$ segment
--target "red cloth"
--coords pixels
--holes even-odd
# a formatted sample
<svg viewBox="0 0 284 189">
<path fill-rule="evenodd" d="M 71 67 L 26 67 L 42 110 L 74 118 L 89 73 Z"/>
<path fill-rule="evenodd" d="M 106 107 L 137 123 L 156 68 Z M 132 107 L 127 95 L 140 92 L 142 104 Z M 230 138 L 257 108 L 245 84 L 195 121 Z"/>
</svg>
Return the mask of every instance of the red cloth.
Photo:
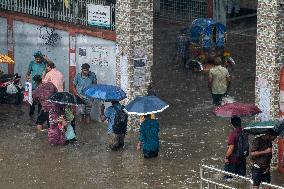
<svg viewBox="0 0 284 189">
<path fill-rule="evenodd" d="M 234 145 L 234 148 L 236 148 L 238 141 L 238 137 L 239 135 L 242 130 L 242 128 L 236 128 L 231 132 L 230 132 L 228 136 L 227 141 L 228 146 L 230 145 Z M 232 154 L 229 158 L 229 163 L 240 163 L 244 160 L 242 160 L 234 156 L 234 154 Z"/>
<path fill-rule="evenodd" d="M 42 105 L 42 110 L 45 112 L 49 112 L 53 104 L 47 101 L 49 97 L 53 94 L 57 92 L 57 90 L 55 86 L 50 82 L 47 83 L 43 83 L 38 86 L 33 92 L 33 99 L 38 102 Z"/>
</svg>

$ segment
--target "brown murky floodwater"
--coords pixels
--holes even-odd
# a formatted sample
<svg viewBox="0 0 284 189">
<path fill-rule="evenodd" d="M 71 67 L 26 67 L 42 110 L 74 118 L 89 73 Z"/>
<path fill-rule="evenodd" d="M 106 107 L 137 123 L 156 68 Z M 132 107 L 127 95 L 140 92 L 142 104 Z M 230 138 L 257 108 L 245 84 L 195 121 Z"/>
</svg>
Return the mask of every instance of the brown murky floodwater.
<svg viewBox="0 0 284 189">
<path fill-rule="evenodd" d="M 158 115 L 161 125 L 160 137 L 161 141 L 160 153 L 158 159 L 144 160 L 140 153 L 136 151 L 135 147 L 139 133 L 130 131 L 126 138 L 126 144 L 123 150 L 116 152 L 108 151 L 106 143 L 106 126 L 100 123 L 95 122 L 89 125 L 77 124 L 77 133 L 78 143 L 65 146 L 53 147 L 48 144 L 46 133 L 39 136 L 35 134 L 34 120 L 28 117 L 28 109 L 25 105 L 18 107 L 11 105 L 0 105 L 0 189 L 7 189 L 30 188 L 28 189 L 49 188 L 67 189 L 74 188 L 112 188 L 199 188 L 199 168 L 201 164 L 210 165 L 222 169 L 223 165 L 223 159 L 226 146 L 226 136 L 231 129 L 228 119 L 215 117 L 212 112 L 211 98 L 207 89 L 207 78 L 206 74 L 185 71 L 173 63 L 175 35 L 181 26 L 155 21 L 155 53 L 153 70 L 154 90 L 159 96 L 170 104 L 170 108 Z M 228 45 L 237 64 L 234 71 L 232 86 L 230 93 L 236 100 L 244 102 L 254 102 L 255 54 L 255 38 L 230 34 Z M 272 171 L 273 183 L 283 185 L 284 176 Z M 243 119 L 244 124 L 253 121 L 253 116 Z M 213 176 L 222 179 L 222 174 Z"/>
</svg>

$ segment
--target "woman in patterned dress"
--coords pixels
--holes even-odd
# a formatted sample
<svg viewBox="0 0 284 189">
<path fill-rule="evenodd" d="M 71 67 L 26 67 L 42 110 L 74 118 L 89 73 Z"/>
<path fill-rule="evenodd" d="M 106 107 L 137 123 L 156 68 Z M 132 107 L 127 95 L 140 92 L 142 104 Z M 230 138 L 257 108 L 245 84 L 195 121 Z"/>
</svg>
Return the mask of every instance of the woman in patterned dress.
<svg viewBox="0 0 284 189">
<path fill-rule="evenodd" d="M 49 113 L 49 120 L 50 126 L 48 130 L 48 139 L 50 144 L 53 145 L 61 145 L 65 144 L 66 141 L 65 136 L 65 130 L 64 128 L 67 124 L 67 122 L 65 118 L 64 117 L 64 110 L 66 106 L 67 105 L 62 105 L 54 104 Z"/>
</svg>

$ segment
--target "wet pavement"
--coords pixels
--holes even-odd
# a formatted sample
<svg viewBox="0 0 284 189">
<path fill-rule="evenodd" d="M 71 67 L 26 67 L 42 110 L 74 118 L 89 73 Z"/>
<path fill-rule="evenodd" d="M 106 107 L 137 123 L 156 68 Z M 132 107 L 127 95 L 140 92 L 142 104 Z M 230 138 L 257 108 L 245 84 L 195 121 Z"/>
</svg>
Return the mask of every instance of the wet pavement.
<svg viewBox="0 0 284 189">
<path fill-rule="evenodd" d="M 107 149 L 106 138 L 106 125 L 96 122 L 89 125 L 83 125 L 77 122 L 77 143 L 64 146 L 53 147 L 48 144 L 46 132 L 39 136 L 35 134 L 34 120 L 28 116 L 28 109 L 25 105 L 18 107 L 11 105 L 0 105 L 0 177 L 1 189 L 28 188 L 32 189 L 49 188 L 67 189 L 72 188 L 107 188 L 111 189 L 122 188 L 199 188 L 199 169 L 201 164 L 210 165 L 222 169 L 223 165 L 223 159 L 226 147 L 226 136 L 232 128 L 229 125 L 229 119 L 215 117 L 212 113 L 211 97 L 208 92 L 207 85 L 207 75 L 203 73 L 196 73 L 184 70 L 173 62 L 175 37 L 178 30 L 181 26 L 155 20 L 155 36 L 154 45 L 153 88 L 159 97 L 170 103 L 170 108 L 157 115 L 161 125 L 160 139 L 161 143 L 159 158 L 144 160 L 141 154 L 135 148 L 139 133 L 130 131 L 126 137 L 125 149 L 117 152 L 112 152 Z M 229 34 L 228 46 L 237 64 L 232 75 L 232 86 L 229 94 L 239 101 L 244 102 L 254 102 L 255 54 L 255 38 L 250 36 Z M 272 183 L 283 185 L 284 176 L 279 174 L 274 169 Z M 253 117 L 246 117 L 242 122 L 247 123 L 253 120 Z M 223 175 L 215 174 L 215 178 L 220 179 Z"/>
</svg>

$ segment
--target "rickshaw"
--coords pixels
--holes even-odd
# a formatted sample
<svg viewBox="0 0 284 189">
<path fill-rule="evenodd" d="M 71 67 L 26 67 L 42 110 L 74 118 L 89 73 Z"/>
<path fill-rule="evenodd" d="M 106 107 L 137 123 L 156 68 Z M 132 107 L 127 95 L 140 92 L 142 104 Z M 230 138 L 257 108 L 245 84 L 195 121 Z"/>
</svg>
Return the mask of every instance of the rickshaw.
<svg viewBox="0 0 284 189">
<path fill-rule="evenodd" d="M 191 27 L 187 31 L 187 37 L 190 41 L 191 57 L 188 61 L 188 65 L 192 68 L 197 71 L 207 71 L 213 66 L 212 62 L 215 57 L 219 57 L 222 58 L 224 66 L 231 69 L 236 62 L 231 58 L 229 50 L 225 50 L 226 34 L 226 27 L 222 24 L 212 19 L 208 18 L 198 18 L 193 21 Z"/>
</svg>

